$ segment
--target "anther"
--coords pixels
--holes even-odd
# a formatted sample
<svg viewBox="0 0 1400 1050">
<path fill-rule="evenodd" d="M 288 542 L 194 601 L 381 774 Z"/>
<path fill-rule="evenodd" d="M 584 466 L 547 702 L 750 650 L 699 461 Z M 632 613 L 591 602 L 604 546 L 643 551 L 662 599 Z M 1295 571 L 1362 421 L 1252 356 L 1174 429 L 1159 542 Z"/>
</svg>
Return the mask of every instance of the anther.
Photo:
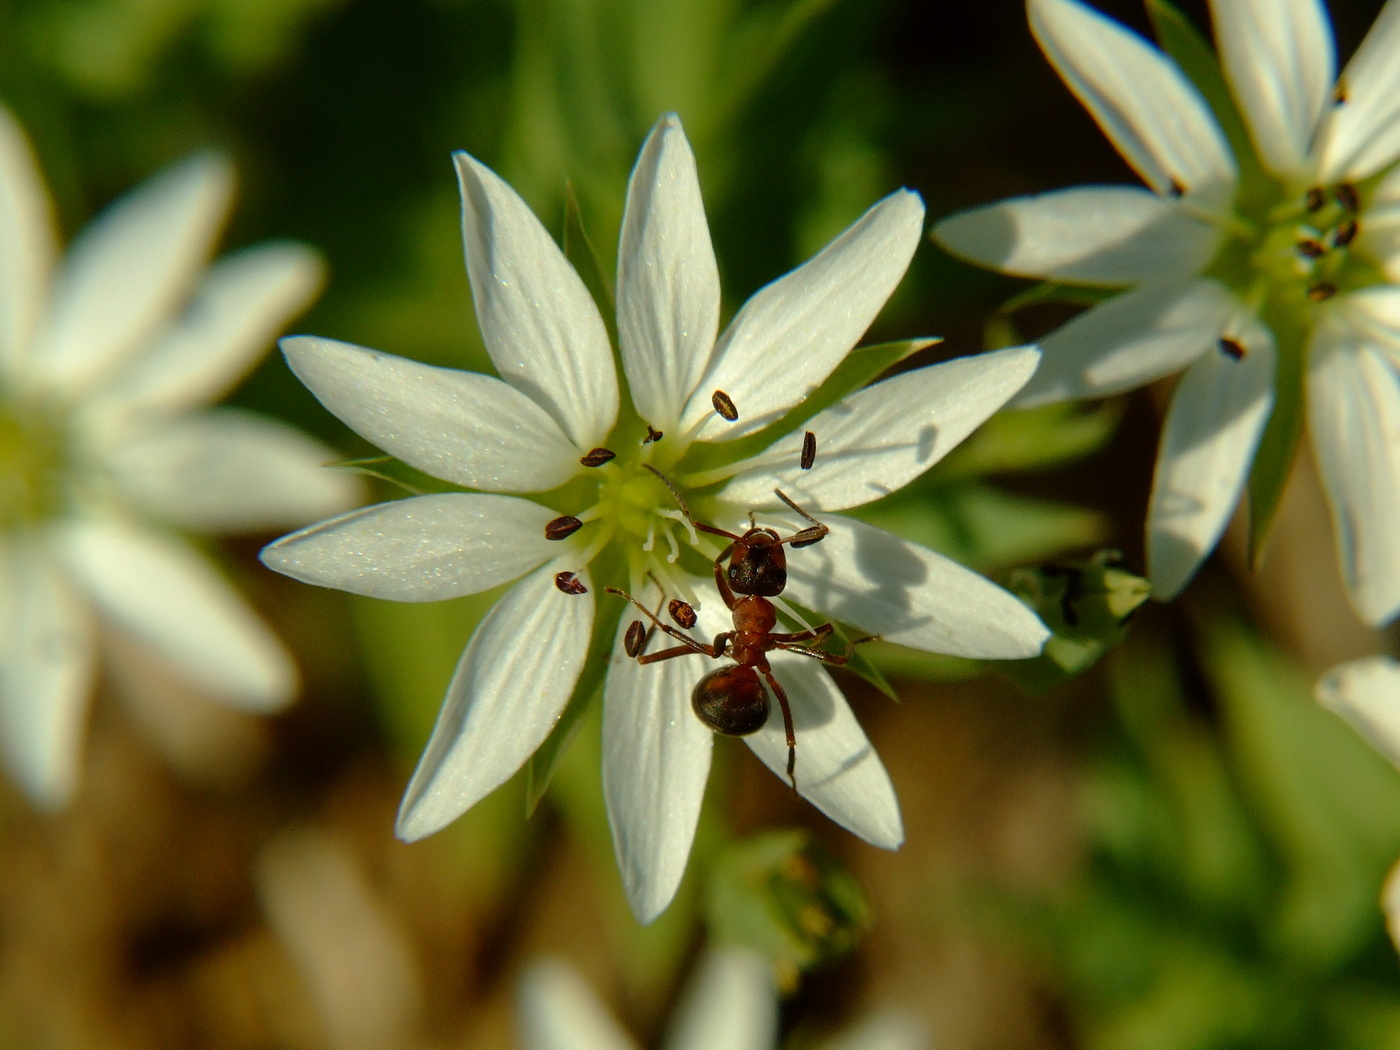
<svg viewBox="0 0 1400 1050">
<path fill-rule="evenodd" d="M 640 620 L 633 620 L 628 627 L 624 639 L 624 650 L 628 657 L 635 658 L 640 654 L 645 645 L 646 639 L 646 630 Z"/>
<path fill-rule="evenodd" d="M 565 539 L 580 529 L 583 523 L 576 517 L 565 515 L 556 518 L 547 523 L 544 530 L 546 540 L 557 541 Z"/>
<path fill-rule="evenodd" d="M 804 436 L 799 467 L 804 470 L 810 470 L 814 464 L 817 448 L 816 435 L 810 431 L 805 431 Z"/>
<path fill-rule="evenodd" d="M 675 623 L 684 629 L 691 629 L 697 624 L 697 616 L 692 606 L 680 599 L 672 599 L 668 605 L 668 612 Z"/>
<path fill-rule="evenodd" d="M 1236 361 L 1242 360 L 1247 354 L 1245 346 L 1233 338 L 1225 337 L 1220 337 L 1218 341 L 1218 348 L 1222 354 Z"/>
<path fill-rule="evenodd" d="M 1333 192 L 1335 200 L 1346 212 L 1355 213 L 1360 209 L 1359 193 L 1352 183 L 1339 183 L 1334 187 Z"/>
<path fill-rule="evenodd" d="M 596 447 L 580 458 L 580 463 L 587 467 L 599 467 L 615 458 L 616 453 L 606 448 Z"/>
<path fill-rule="evenodd" d="M 664 436 L 664 432 L 655 429 L 649 424 L 647 424 L 647 434 L 641 443 L 644 445 L 657 442 Z"/>
<path fill-rule="evenodd" d="M 1178 199 L 1184 196 L 1186 192 L 1186 188 L 1177 178 L 1173 177 L 1170 182 L 1169 192 L 1172 197 Z"/>
<path fill-rule="evenodd" d="M 1339 78 L 1335 86 L 1332 96 L 1332 101 L 1333 105 L 1340 105 L 1345 104 L 1348 100 L 1348 93 L 1347 86 L 1344 80 Z"/>
<path fill-rule="evenodd" d="M 738 418 L 738 411 L 733 401 L 726 392 L 716 389 L 712 395 L 712 405 L 716 413 L 729 422 L 735 422 Z"/>
<path fill-rule="evenodd" d="M 1307 291 L 1307 298 L 1314 302 L 1321 302 L 1329 299 L 1336 295 L 1338 290 L 1336 285 L 1330 282 L 1323 281 L 1310 286 Z"/>
<path fill-rule="evenodd" d="M 1306 238 L 1299 241 L 1296 248 L 1298 255 L 1307 259 L 1316 259 L 1324 255 L 1327 249 L 1320 241 L 1310 238 Z"/>
<path fill-rule="evenodd" d="M 561 592 L 571 595 L 578 595 L 587 593 L 587 588 L 573 572 L 564 571 L 556 574 L 555 585 Z"/>
<path fill-rule="evenodd" d="M 1337 248 L 1347 248 L 1355 239 L 1359 230 L 1358 223 L 1354 220 L 1346 220 L 1337 227 L 1333 234 L 1333 246 Z"/>
<path fill-rule="evenodd" d="M 1308 211 L 1314 213 L 1318 211 L 1325 205 L 1326 201 L 1325 193 L 1321 187 L 1315 186 L 1308 189 L 1306 194 L 1305 201 L 1306 207 Z"/>
</svg>

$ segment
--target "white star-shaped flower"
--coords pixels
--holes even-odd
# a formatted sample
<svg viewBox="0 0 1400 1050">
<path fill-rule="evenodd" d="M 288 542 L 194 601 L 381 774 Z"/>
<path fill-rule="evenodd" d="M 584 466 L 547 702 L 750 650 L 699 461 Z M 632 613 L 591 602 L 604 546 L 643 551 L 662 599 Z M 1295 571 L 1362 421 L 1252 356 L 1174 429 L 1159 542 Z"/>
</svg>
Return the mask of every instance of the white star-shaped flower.
<svg viewBox="0 0 1400 1050">
<path fill-rule="evenodd" d="M 295 689 L 295 669 L 283 647 L 209 562 L 169 528 L 214 532 L 286 528 L 354 504 L 355 479 L 320 469 L 330 452 L 287 426 L 237 410 L 200 410 L 238 381 L 267 348 L 286 320 L 307 305 L 322 281 L 320 262 L 308 248 L 286 242 L 256 245 L 203 269 L 230 203 L 232 176 L 225 160 L 202 154 L 170 168 L 111 206 L 80 234 L 59 266 L 48 198 L 27 140 L 8 110 L 0 106 L 0 755 L 13 778 L 38 805 L 60 806 L 75 790 L 84 714 L 94 672 L 97 614 L 113 636 L 151 649 L 200 691 L 245 709 L 267 712 L 289 701 Z"/>
<path fill-rule="evenodd" d="M 778 1001 L 771 968 L 761 956 L 739 948 L 714 950 L 704 957 L 663 1040 L 667 1050 L 773 1050 L 778 1030 Z M 518 1023 L 524 1050 L 635 1050 L 637 1044 L 622 1030 L 575 971 L 561 960 L 543 959 L 531 964 L 521 979 L 518 1000 Z M 870 1016 L 853 1029 L 819 1045 L 824 1050 L 926 1050 L 931 1045 L 926 1029 L 911 1013 L 888 1008 Z"/>
<path fill-rule="evenodd" d="M 899 644 L 975 658 L 1023 658 L 1039 653 L 1048 632 L 1010 593 L 927 549 L 833 512 L 878 499 L 924 472 L 1021 388 L 1036 366 L 1038 351 L 1024 347 L 911 371 L 854 394 L 801 424 L 821 442 L 813 466 L 803 470 L 804 431 L 747 444 L 807 398 L 839 365 L 895 289 L 920 238 L 923 210 L 917 195 L 903 190 L 885 198 L 808 263 L 757 292 L 717 338 L 721 292 L 692 153 L 677 117 L 655 126 L 632 173 L 622 227 L 617 284 L 619 351 L 631 403 L 621 401 L 607 328 L 582 281 L 530 209 L 503 180 L 467 154 L 457 154 L 467 265 L 484 342 L 501 378 L 431 366 L 324 339 L 300 337 L 282 341 L 291 368 L 332 412 L 385 451 L 434 476 L 477 491 L 426 495 L 373 506 L 294 533 L 264 551 L 267 565 L 304 581 L 398 601 L 431 601 L 471 594 L 523 577 L 490 611 L 467 646 L 398 817 L 397 834 L 411 841 L 442 828 L 514 774 L 547 737 L 576 689 L 594 635 L 614 637 L 603 702 L 603 778 L 616 851 L 630 903 L 644 922 L 667 906 L 686 866 L 710 763 L 713 734 L 686 709 L 691 687 L 712 666 L 693 656 L 641 667 L 623 651 L 631 610 L 602 586 L 624 588 L 652 608 L 679 597 L 698 607 L 702 640 L 733 627 L 708 573 L 721 544 L 689 527 L 662 473 L 702 523 L 744 531 L 751 514 L 788 535 L 802 525 L 774 493 L 781 488 L 832 530 L 818 545 L 792 551 L 789 568 L 793 600 Z M 842 695 L 816 660 L 775 652 L 772 666 L 791 698 L 797 736 L 796 789 L 831 818 L 876 845 L 895 849 L 904 835 L 891 782 Z M 780 718 L 744 739 L 780 775 L 789 755 Z M 727 394 L 735 411 L 720 415 L 715 391 Z"/>
<path fill-rule="evenodd" d="M 1046 360 L 1018 404 L 1119 393 L 1184 369 L 1167 413 L 1147 524 L 1149 575 L 1160 598 L 1177 595 L 1218 541 L 1239 499 L 1272 412 L 1305 400 L 1311 438 L 1332 508 L 1344 576 L 1359 615 L 1376 625 L 1400 612 L 1400 385 L 1400 169 L 1390 171 L 1400 154 L 1400 2 L 1390 0 L 1339 80 L 1328 14 L 1318 0 L 1212 0 L 1211 7 L 1225 74 L 1253 150 L 1237 158 L 1209 105 L 1177 65 L 1138 36 L 1075 0 L 1028 0 L 1031 28 L 1053 66 L 1149 187 L 1081 187 L 1007 201 L 955 215 L 934 228 L 939 243 L 965 258 L 1015 274 L 1086 285 L 1129 288 L 1041 340 Z M 1295 330 L 1303 337 L 1279 343 L 1278 336 Z"/>
</svg>

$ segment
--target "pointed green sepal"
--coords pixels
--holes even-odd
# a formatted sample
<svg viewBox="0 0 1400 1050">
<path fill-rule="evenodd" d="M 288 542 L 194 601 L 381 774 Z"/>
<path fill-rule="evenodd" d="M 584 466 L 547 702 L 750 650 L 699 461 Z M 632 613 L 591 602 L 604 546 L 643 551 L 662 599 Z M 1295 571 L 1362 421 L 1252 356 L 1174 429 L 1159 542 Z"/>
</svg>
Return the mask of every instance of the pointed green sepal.
<svg viewBox="0 0 1400 1050">
<path fill-rule="evenodd" d="M 606 325 L 615 346 L 617 341 L 615 325 L 615 297 L 612 282 L 604 268 L 587 234 L 583 221 L 582 211 L 571 181 L 565 185 L 565 218 L 563 242 L 563 251 L 593 298 Z"/>
<path fill-rule="evenodd" d="M 443 481 L 416 469 L 388 454 L 337 461 L 327 464 L 329 468 L 374 478 L 387 482 L 415 496 L 433 493 L 462 491 L 459 487 Z"/>
<path fill-rule="evenodd" d="M 1278 350 L 1274 383 L 1275 401 L 1252 465 L 1248 481 L 1249 531 L 1248 555 L 1250 567 L 1255 570 L 1261 565 L 1301 438 L 1305 420 L 1305 364 L 1303 360 L 1303 333 L 1297 323 L 1272 324 Z"/>
</svg>

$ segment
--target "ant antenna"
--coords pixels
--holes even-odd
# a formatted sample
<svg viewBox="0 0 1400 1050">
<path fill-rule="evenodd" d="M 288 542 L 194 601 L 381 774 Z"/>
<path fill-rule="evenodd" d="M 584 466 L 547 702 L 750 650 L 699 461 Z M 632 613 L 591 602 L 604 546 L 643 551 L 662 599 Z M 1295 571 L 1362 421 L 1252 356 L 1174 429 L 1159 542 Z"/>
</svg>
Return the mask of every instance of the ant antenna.
<svg viewBox="0 0 1400 1050">
<path fill-rule="evenodd" d="M 685 500 L 677 488 L 666 475 L 649 462 L 641 465 L 660 479 L 669 490 L 688 522 L 694 529 L 736 541 L 741 538 L 735 534 L 711 525 L 704 524 L 694 518 Z"/>
</svg>

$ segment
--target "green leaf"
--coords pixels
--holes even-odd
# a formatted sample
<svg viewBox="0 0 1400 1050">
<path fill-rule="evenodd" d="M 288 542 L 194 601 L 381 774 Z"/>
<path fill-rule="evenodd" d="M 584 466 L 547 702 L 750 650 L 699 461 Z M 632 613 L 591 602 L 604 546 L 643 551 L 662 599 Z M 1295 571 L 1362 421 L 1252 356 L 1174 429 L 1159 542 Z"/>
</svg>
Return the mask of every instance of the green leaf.
<svg viewBox="0 0 1400 1050">
<path fill-rule="evenodd" d="M 999 309 L 999 313 L 1008 316 L 1030 306 L 1043 305 L 1065 305 L 1091 307 L 1102 303 L 1120 294 L 1123 287 L 1103 287 L 1069 284 L 1053 281 L 1044 281 L 1025 289 L 1006 301 Z"/>
<path fill-rule="evenodd" d="M 1284 319 L 1279 323 L 1271 323 L 1278 350 L 1275 369 L 1275 402 L 1252 465 L 1248 483 L 1249 513 L 1249 564 L 1255 570 L 1262 564 L 1268 541 L 1294 461 L 1303 430 L 1305 415 L 1305 379 L 1303 333 L 1301 325 Z M 1265 316 L 1266 324 L 1274 319 Z"/>
<path fill-rule="evenodd" d="M 1031 409 L 998 412 L 991 417 L 938 465 L 936 477 L 940 481 L 997 473 L 1047 468 L 1080 458 L 1100 449 L 1111 439 L 1123 417 L 1126 404 L 1120 399 L 1091 404 L 1080 402 L 1062 402 Z"/>
</svg>

